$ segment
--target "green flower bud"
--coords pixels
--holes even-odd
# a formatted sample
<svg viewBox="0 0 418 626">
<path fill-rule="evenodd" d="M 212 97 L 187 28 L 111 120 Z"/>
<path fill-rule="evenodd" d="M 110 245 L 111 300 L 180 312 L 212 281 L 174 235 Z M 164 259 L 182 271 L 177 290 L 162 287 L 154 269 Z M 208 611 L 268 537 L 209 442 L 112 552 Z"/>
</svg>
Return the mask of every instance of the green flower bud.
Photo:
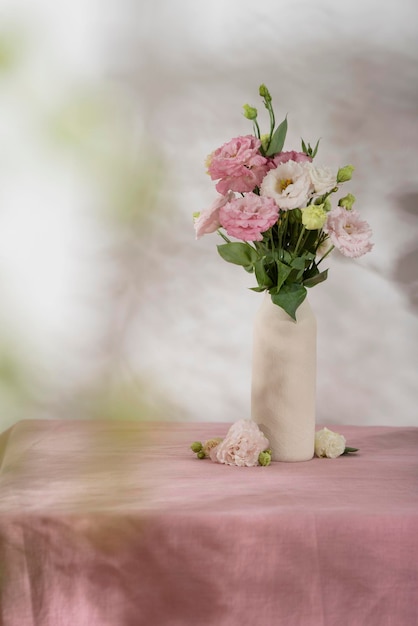
<svg viewBox="0 0 418 626">
<path fill-rule="evenodd" d="M 267 101 L 267 102 L 271 102 L 272 99 L 268 89 L 267 88 L 263 83 L 259 88 L 259 95 Z"/>
<path fill-rule="evenodd" d="M 264 151 L 266 151 L 268 147 L 270 136 L 269 134 L 262 134 L 260 138 L 261 142 L 261 145 Z"/>
<path fill-rule="evenodd" d="M 200 459 L 205 459 L 206 457 L 205 452 L 202 450 L 197 453 L 197 458 Z"/>
<path fill-rule="evenodd" d="M 263 452 L 260 452 L 258 459 L 259 464 L 262 466 L 266 466 L 270 465 L 271 461 L 271 457 L 270 450 L 267 450 Z"/>
<path fill-rule="evenodd" d="M 324 203 L 319 205 L 311 205 L 307 207 L 302 210 L 302 223 L 307 230 L 317 230 L 321 229 L 324 225 L 327 218 L 326 210 L 325 212 L 324 207 Z"/>
<path fill-rule="evenodd" d="M 199 453 L 202 449 L 203 447 L 201 442 L 197 441 L 193 443 L 192 443 L 190 447 L 193 452 L 195 453 Z"/>
<path fill-rule="evenodd" d="M 331 202 L 328 197 L 324 200 L 323 207 L 323 209 L 327 212 L 328 212 L 332 209 L 332 205 Z"/>
<path fill-rule="evenodd" d="M 247 104 L 245 104 L 244 106 L 243 104 L 244 114 L 243 112 L 244 117 L 245 117 L 250 120 L 254 120 L 258 117 L 257 116 L 258 113 L 256 108 L 251 106 Z"/>
<path fill-rule="evenodd" d="M 337 183 L 342 183 L 351 180 L 353 171 L 354 171 L 354 167 L 352 165 L 348 165 L 344 167 L 339 169 L 337 175 Z"/>
<path fill-rule="evenodd" d="M 324 210 L 328 212 L 331 210 L 332 206 L 331 202 L 328 197 L 324 196 L 320 196 L 314 200 L 314 205 L 321 206 Z"/>
<path fill-rule="evenodd" d="M 347 210 L 351 210 L 353 205 L 356 200 L 355 196 L 350 193 L 344 197 L 339 200 L 338 205 L 345 208 Z"/>
</svg>

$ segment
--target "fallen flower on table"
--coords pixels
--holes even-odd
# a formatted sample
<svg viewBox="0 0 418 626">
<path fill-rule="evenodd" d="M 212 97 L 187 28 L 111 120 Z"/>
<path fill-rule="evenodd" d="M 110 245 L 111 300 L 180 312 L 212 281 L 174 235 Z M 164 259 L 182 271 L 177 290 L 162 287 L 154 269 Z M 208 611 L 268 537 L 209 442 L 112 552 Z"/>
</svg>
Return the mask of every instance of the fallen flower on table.
<svg viewBox="0 0 418 626">
<path fill-rule="evenodd" d="M 315 454 L 317 457 L 336 458 L 342 455 L 358 451 L 358 448 L 346 447 L 346 440 L 344 436 L 338 433 L 332 431 L 325 427 L 315 433 Z"/>
<path fill-rule="evenodd" d="M 255 465 L 268 466 L 271 462 L 271 458 L 272 452 L 269 448 L 269 442 L 254 421 L 242 419 L 233 424 L 230 428 L 225 438 L 214 438 L 210 439 L 203 444 L 197 441 L 191 444 L 191 448 L 196 454 L 199 459 L 204 459 L 209 457 L 213 462 L 239 466 L 257 466 Z"/>
</svg>

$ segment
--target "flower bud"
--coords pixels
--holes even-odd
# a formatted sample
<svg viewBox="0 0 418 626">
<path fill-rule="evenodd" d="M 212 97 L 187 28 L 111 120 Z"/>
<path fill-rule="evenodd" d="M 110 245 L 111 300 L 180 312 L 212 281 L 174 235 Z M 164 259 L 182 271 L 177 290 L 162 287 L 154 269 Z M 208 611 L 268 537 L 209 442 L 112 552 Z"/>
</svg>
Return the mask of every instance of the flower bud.
<svg viewBox="0 0 418 626">
<path fill-rule="evenodd" d="M 261 142 L 261 145 L 264 151 L 266 151 L 268 147 L 270 138 L 270 135 L 268 134 L 262 134 L 260 138 Z"/>
<path fill-rule="evenodd" d="M 251 106 L 247 104 L 245 104 L 244 106 L 243 104 L 244 114 L 243 112 L 244 117 L 245 117 L 250 120 L 254 120 L 258 117 L 257 116 L 258 113 L 256 108 Z"/>
<path fill-rule="evenodd" d="M 324 225 L 327 218 L 327 214 L 324 208 L 324 203 L 319 205 L 311 205 L 307 207 L 302 210 L 302 223 L 307 230 L 317 230 L 321 229 Z"/>
<path fill-rule="evenodd" d="M 356 199 L 355 196 L 350 193 L 344 197 L 339 200 L 338 205 L 345 208 L 347 210 L 351 210 L 354 203 Z"/>
<path fill-rule="evenodd" d="M 205 459 L 206 456 L 203 450 L 202 450 L 197 453 L 197 458 L 200 459 Z"/>
<path fill-rule="evenodd" d="M 262 466 L 266 466 L 270 465 L 271 461 L 271 455 L 270 450 L 265 450 L 267 451 L 260 452 L 258 459 L 259 464 Z"/>
<path fill-rule="evenodd" d="M 199 453 L 202 449 L 203 447 L 201 442 L 197 441 L 193 443 L 192 443 L 190 447 L 193 452 L 195 453 Z"/>
<path fill-rule="evenodd" d="M 342 183 L 351 180 L 353 171 L 354 171 L 354 167 L 352 165 L 348 165 L 344 167 L 339 169 L 337 175 L 337 183 Z"/>
<path fill-rule="evenodd" d="M 331 211 L 332 207 L 332 206 L 331 202 L 328 197 L 324 200 L 323 207 L 323 209 L 327 212 Z"/>
<path fill-rule="evenodd" d="M 267 88 L 263 83 L 259 88 L 259 95 L 267 101 L 265 102 L 271 102 L 272 99 L 268 89 Z"/>
</svg>

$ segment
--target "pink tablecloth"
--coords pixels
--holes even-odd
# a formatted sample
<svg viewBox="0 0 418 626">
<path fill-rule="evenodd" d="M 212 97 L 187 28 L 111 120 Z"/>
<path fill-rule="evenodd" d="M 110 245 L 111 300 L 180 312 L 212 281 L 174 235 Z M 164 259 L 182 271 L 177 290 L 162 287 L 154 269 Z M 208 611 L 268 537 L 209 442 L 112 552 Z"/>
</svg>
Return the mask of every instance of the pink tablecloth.
<svg viewBox="0 0 418 626">
<path fill-rule="evenodd" d="M 19 423 L 0 437 L 0 568 L 2 626 L 254 626 L 413 626 L 418 624 L 418 428 L 339 427 L 350 445 L 361 448 L 357 455 L 292 464 L 274 463 L 269 467 L 235 468 L 198 460 L 189 449 L 190 442 L 227 433 L 227 424 L 154 424 L 66 421 L 25 421 Z"/>
</svg>

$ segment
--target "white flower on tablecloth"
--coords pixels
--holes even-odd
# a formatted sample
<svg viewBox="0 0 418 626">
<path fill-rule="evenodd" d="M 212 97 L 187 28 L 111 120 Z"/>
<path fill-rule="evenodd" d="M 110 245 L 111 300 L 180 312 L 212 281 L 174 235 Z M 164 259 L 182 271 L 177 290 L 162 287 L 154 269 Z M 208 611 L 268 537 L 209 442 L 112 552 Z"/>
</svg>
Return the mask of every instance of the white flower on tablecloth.
<svg viewBox="0 0 418 626">
<path fill-rule="evenodd" d="M 337 458 L 344 453 L 346 446 L 346 440 L 344 436 L 338 433 L 332 431 L 325 427 L 325 428 L 315 433 L 315 455 L 318 457 Z"/>
<path fill-rule="evenodd" d="M 269 448 L 269 442 L 254 421 L 242 419 L 233 424 L 229 430 L 226 436 L 220 444 L 210 450 L 210 454 L 211 460 L 215 462 L 239 466 L 254 466 L 258 465 L 259 454 Z"/>
</svg>

